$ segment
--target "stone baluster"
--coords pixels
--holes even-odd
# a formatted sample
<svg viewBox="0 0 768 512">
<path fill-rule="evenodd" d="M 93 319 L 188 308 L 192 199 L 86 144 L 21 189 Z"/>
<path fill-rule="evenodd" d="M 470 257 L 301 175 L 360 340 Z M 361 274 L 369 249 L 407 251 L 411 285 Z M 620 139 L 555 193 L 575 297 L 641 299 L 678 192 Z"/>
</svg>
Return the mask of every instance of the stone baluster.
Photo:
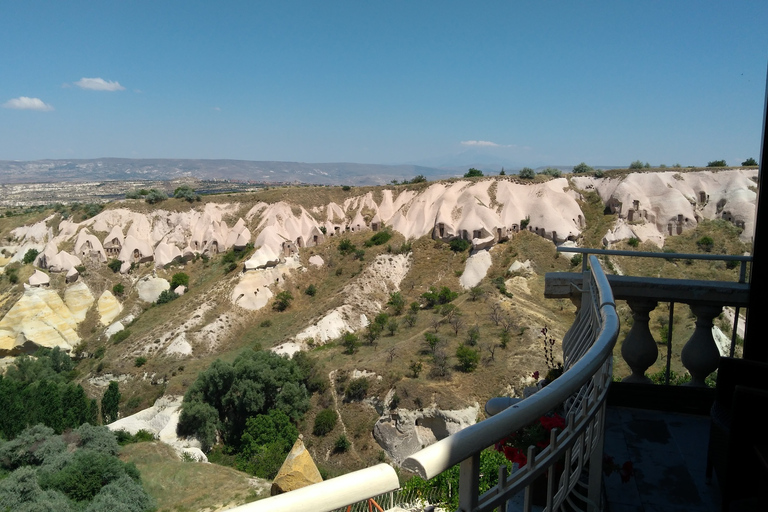
<svg viewBox="0 0 768 512">
<path fill-rule="evenodd" d="M 688 385 L 706 387 L 705 380 L 708 375 L 717 369 L 719 364 L 720 354 L 712 334 L 713 319 L 722 312 L 722 306 L 702 305 L 691 305 L 690 307 L 696 318 L 694 333 L 682 349 L 681 356 L 682 363 L 692 376 L 692 380 Z"/>
<path fill-rule="evenodd" d="M 637 383 L 651 383 L 650 379 L 645 376 L 645 371 L 658 359 L 658 349 L 649 327 L 649 313 L 657 307 L 657 302 L 652 300 L 626 300 L 633 313 L 633 324 L 627 336 L 622 344 L 621 353 L 623 358 L 631 368 L 632 374 L 624 378 L 622 382 Z"/>
</svg>

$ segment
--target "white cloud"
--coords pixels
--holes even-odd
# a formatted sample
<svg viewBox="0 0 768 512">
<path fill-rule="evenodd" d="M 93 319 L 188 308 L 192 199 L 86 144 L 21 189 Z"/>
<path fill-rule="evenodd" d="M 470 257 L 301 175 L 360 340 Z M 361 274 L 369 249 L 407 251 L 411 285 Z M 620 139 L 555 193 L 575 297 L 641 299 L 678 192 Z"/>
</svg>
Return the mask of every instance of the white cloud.
<svg viewBox="0 0 768 512">
<path fill-rule="evenodd" d="M 51 105 L 44 103 L 40 98 L 20 97 L 9 100 L 2 105 L 5 108 L 24 110 L 51 111 L 55 109 Z"/>
<path fill-rule="evenodd" d="M 469 141 L 461 141 L 461 145 L 472 146 L 495 147 L 499 147 L 499 144 L 489 141 L 471 140 L 467 140 Z"/>
<path fill-rule="evenodd" d="M 73 84 L 83 89 L 103 91 L 115 91 L 124 90 L 125 88 L 116 81 L 107 81 L 101 78 L 82 78 Z"/>
</svg>

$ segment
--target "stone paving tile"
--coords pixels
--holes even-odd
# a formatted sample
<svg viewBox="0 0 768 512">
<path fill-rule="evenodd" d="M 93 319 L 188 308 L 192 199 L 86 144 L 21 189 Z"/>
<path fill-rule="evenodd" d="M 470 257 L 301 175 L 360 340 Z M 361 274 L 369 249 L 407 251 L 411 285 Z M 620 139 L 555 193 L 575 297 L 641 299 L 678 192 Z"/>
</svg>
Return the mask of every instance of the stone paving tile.
<svg viewBox="0 0 768 512">
<path fill-rule="evenodd" d="M 604 478 L 607 503 L 606 511 L 654 512 L 659 511 L 718 512 L 720 501 L 716 483 L 709 485 L 705 483 L 706 452 L 709 432 L 709 419 L 705 417 L 622 408 L 609 408 L 606 420 L 606 433 L 604 453 L 611 456 L 619 466 L 626 460 L 631 460 L 636 473 L 629 483 L 621 483 L 618 475 L 612 475 Z"/>
</svg>

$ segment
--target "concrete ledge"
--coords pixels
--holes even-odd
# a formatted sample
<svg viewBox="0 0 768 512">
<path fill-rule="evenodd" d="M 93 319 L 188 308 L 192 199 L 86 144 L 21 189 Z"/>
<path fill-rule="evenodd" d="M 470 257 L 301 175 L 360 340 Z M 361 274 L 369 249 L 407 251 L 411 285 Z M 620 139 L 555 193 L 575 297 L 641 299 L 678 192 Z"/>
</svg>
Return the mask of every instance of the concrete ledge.
<svg viewBox="0 0 768 512">
<path fill-rule="evenodd" d="M 745 283 L 715 281 L 687 280 L 628 276 L 606 275 L 615 299 L 621 300 L 642 299 L 650 299 L 662 302 L 674 302 L 692 304 L 747 307 L 749 300 L 749 285 Z M 545 289 L 544 294 L 546 298 L 567 298 L 580 296 L 582 287 L 582 273 L 547 273 L 545 277 Z"/>
</svg>

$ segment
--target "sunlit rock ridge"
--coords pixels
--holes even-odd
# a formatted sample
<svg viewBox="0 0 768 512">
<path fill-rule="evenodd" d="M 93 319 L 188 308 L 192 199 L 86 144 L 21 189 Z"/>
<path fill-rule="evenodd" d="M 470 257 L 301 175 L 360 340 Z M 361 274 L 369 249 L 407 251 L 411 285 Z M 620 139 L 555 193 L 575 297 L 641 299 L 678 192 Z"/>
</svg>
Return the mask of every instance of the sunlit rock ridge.
<svg viewBox="0 0 768 512">
<path fill-rule="evenodd" d="M 389 228 L 409 239 L 427 236 L 446 241 L 461 237 L 472 244 L 474 268 L 461 283 L 466 287 L 483 277 L 490 260 L 484 264 L 483 251 L 525 228 L 558 244 L 568 241 L 577 245 L 586 220 L 579 204 L 583 191 L 593 189 L 619 220 L 604 236 L 604 243 L 632 237 L 662 245 L 665 237 L 694 227 L 703 219 L 724 219 L 742 228 L 742 240 L 751 241 L 754 229 L 756 169 L 738 169 L 721 171 L 632 173 L 616 178 L 575 177 L 554 179 L 541 183 L 530 183 L 508 176 L 431 183 L 423 187 L 383 187 L 377 195 L 372 192 L 310 208 L 284 201 L 272 203 L 256 202 L 243 216 L 243 204 L 202 203 L 186 212 L 165 211 L 161 205 L 148 213 L 135 211 L 130 200 L 80 223 L 62 220 L 55 231 L 46 220 L 14 229 L 0 265 L 21 260 L 30 248 L 40 251 L 34 265 L 39 269 L 26 284 L 27 291 L 0 321 L 0 356 L 29 352 L 37 346 L 59 346 L 68 351 L 79 342 L 77 326 L 93 306 L 103 327 L 120 317 L 120 305 L 107 290 L 91 290 L 78 280 L 78 267 L 83 263 L 104 264 L 113 259 L 120 261 L 120 272 L 127 273 L 133 264 L 148 263 L 160 269 L 172 262 L 254 246 L 256 250 L 243 265 L 238 284 L 230 296 L 233 306 L 254 311 L 268 304 L 284 275 L 301 267 L 296 255 L 300 248 L 318 245 L 346 233 Z M 382 274 L 363 274 L 351 290 L 368 288 L 371 281 L 381 284 L 382 292 L 395 290 L 410 267 L 408 258 L 401 258 Z M 360 327 L 376 307 L 345 311 L 345 305 L 329 313 L 328 322 L 346 313 L 350 327 Z M 67 286 L 62 290 L 48 289 L 48 274 L 65 273 Z M 303 331 L 297 325 L 297 337 L 324 337 L 318 332 Z M 157 284 L 150 300 L 167 287 L 167 282 Z M 327 325 L 329 336 L 345 326 Z"/>
</svg>

